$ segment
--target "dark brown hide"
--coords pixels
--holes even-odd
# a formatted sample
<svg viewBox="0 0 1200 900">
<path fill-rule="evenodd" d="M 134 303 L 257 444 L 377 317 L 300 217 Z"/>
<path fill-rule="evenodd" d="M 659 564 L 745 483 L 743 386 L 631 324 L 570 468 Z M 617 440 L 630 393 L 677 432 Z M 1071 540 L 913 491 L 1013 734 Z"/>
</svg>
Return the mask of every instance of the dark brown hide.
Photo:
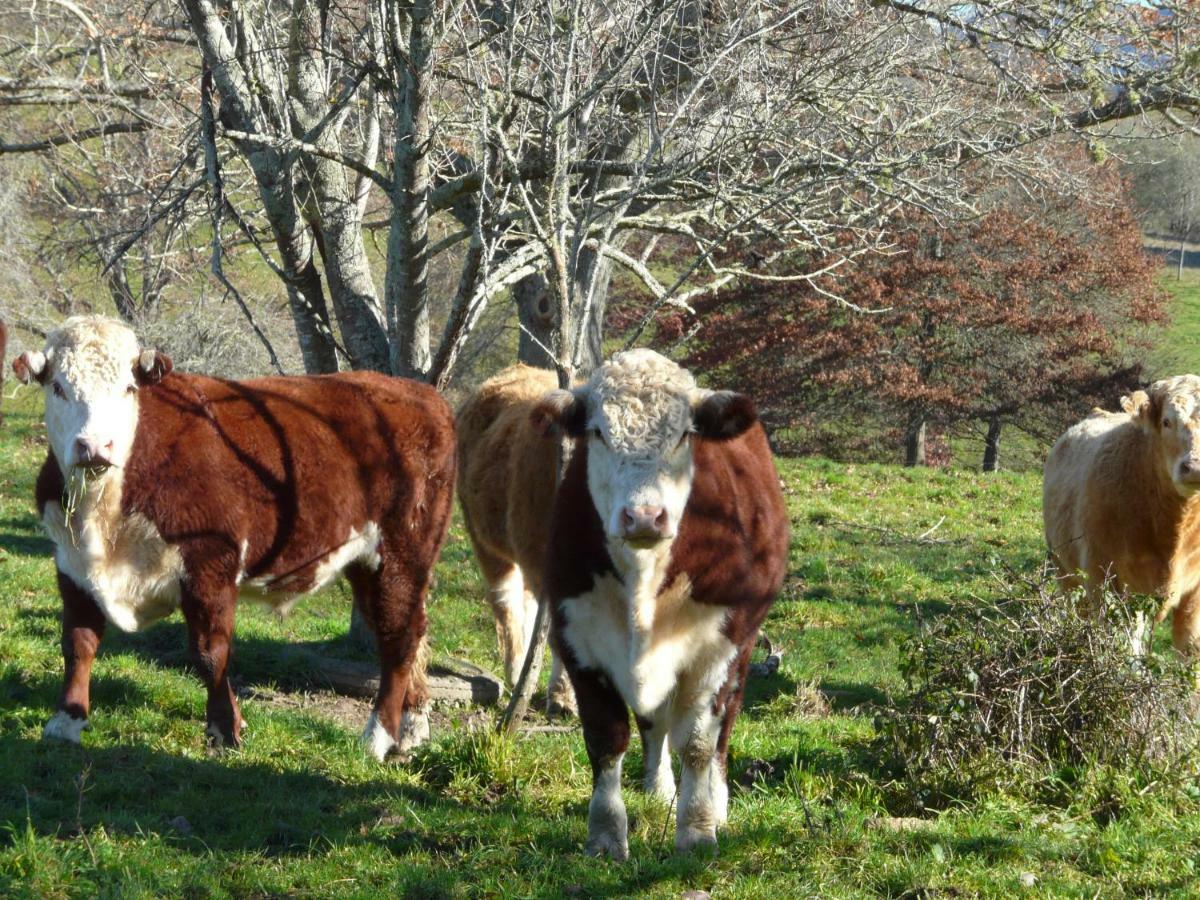
<svg viewBox="0 0 1200 900">
<path fill-rule="evenodd" d="M 422 671 L 413 665 L 426 625 L 425 601 L 434 565 L 448 530 L 455 473 L 455 441 L 451 410 L 431 387 L 374 373 L 268 378 L 242 382 L 174 373 L 140 390 L 138 426 L 123 482 L 122 515 L 141 513 L 153 523 L 167 543 L 178 548 L 186 569 L 181 599 L 194 660 L 209 689 L 208 719 L 225 743 L 237 744 L 242 723 L 228 680 L 228 663 L 239 577 L 266 583 L 266 592 L 286 596 L 307 591 L 321 562 L 370 522 L 380 529 L 378 570 L 357 562 L 347 568 L 356 601 L 375 630 L 381 661 L 381 686 L 375 709 L 378 720 L 394 739 L 399 735 L 402 710 L 423 706 L 428 699 Z M 75 719 L 88 712 L 87 675 L 105 622 L 91 596 L 62 576 L 64 647 L 68 675 L 60 707 Z M 51 454 L 44 465 L 36 487 L 39 515 L 49 501 L 63 497 L 63 475 Z"/>
</svg>

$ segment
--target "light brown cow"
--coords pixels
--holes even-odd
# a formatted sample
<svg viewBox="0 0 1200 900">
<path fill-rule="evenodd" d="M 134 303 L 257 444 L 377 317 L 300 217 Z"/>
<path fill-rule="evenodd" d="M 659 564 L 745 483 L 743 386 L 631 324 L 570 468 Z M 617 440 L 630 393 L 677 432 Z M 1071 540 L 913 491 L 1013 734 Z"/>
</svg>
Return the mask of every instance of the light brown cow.
<svg viewBox="0 0 1200 900">
<path fill-rule="evenodd" d="M 486 581 L 508 684 L 516 683 L 532 633 L 538 597 L 543 589 L 543 575 L 555 491 L 556 443 L 545 439 L 530 424 L 530 413 L 545 394 L 559 386 L 555 372 L 517 364 L 486 381 L 464 404 L 457 415 L 459 462 L 458 491 L 466 525 L 481 571 Z M 574 712 L 575 704 L 569 681 L 556 656 L 552 668 L 548 705 L 549 713 Z"/>
<path fill-rule="evenodd" d="M 1157 622 L 1173 611 L 1173 640 L 1177 649 L 1192 656 L 1200 650 L 1200 464 L 1200 376 L 1184 375 L 1155 382 L 1149 390 L 1122 398 L 1123 413 L 1098 411 L 1070 428 L 1052 447 L 1044 472 L 1043 513 L 1047 543 L 1066 587 L 1085 586 L 1091 606 L 1096 602 L 1098 589 L 1109 578 L 1117 589 L 1163 597 Z"/>
</svg>

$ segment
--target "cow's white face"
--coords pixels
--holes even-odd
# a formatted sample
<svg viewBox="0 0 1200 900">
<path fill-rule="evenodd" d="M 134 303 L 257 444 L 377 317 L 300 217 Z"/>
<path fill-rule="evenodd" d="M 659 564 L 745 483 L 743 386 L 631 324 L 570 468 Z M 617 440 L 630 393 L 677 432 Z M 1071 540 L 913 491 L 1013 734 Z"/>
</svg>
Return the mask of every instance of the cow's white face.
<svg viewBox="0 0 1200 900">
<path fill-rule="evenodd" d="M 24 383 L 40 382 L 45 393 L 45 420 L 50 446 L 65 475 L 77 468 L 99 473 L 125 465 L 132 448 L 138 415 L 138 390 L 142 386 L 158 382 L 172 367 L 168 356 L 140 349 L 135 334 L 123 324 L 103 316 L 72 317 L 49 335 L 43 352 L 27 352 L 13 362 L 15 374 Z"/>
<path fill-rule="evenodd" d="M 588 443 L 587 472 L 589 492 L 611 544 L 632 551 L 661 547 L 675 536 L 690 494 L 693 476 L 692 435 L 724 440 L 741 434 L 757 419 L 752 402 L 743 395 L 697 389 L 691 373 L 657 353 L 644 349 L 615 354 L 611 361 L 597 369 L 588 383 L 574 390 L 550 392 L 532 412 L 533 425 L 545 434 L 557 426 L 574 436 L 585 436 Z"/>
<path fill-rule="evenodd" d="M 1193 375 L 1183 375 L 1155 382 L 1147 394 L 1134 393 L 1131 403 L 1142 417 L 1142 426 L 1157 436 L 1158 450 L 1163 467 L 1178 493 L 1186 499 L 1200 490 L 1200 377 Z"/>
</svg>

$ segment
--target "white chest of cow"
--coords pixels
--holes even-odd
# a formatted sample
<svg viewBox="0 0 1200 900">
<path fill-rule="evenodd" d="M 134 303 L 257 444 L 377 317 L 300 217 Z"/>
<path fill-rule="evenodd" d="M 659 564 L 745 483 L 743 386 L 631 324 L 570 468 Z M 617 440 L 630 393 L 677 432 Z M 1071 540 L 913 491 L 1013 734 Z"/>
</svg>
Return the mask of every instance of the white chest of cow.
<svg viewBox="0 0 1200 900">
<path fill-rule="evenodd" d="M 670 700 L 688 705 L 717 690 L 724 681 L 736 649 L 721 630 L 729 610 L 725 607 L 698 603 L 691 596 L 691 583 L 685 574 L 659 593 L 665 576 L 665 560 L 659 565 L 636 569 L 626 575 L 624 583 L 611 573 L 598 577 L 591 592 L 563 601 L 564 636 L 581 666 L 603 671 L 636 714 L 647 718 Z"/>
<path fill-rule="evenodd" d="M 184 571 L 183 560 L 177 549 L 167 544 L 151 521 L 141 514 L 123 515 L 120 510 L 120 484 L 113 475 L 112 480 L 86 491 L 68 528 L 62 506 L 53 500 L 44 506 L 43 524 L 56 546 L 56 561 L 60 570 L 92 595 L 108 620 L 123 631 L 137 631 L 172 613 L 180 605 L 180 586 Z"/>
</svg>

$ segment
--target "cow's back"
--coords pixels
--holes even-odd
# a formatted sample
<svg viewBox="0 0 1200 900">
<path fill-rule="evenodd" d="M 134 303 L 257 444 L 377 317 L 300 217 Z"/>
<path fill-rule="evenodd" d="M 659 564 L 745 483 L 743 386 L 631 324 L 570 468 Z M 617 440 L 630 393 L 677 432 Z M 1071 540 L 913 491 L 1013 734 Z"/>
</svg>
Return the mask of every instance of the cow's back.
<svg viewBox="0 0 1200 900">
<path fill-rule="evenodd" d="M 506 370 L 483 384 L 460 409 L 457 417 L 459 456 L 459 496 L 472 537 L 484 550 L 520 565 L 533 590 L 540 588 L 542 562 L 548 538 L 554 493 L 556 442 L 539 436 L 530 425 L 529 414 L 546 392 L 558 387 L 555 372 L 519 365 Z"/>
<path fill-rule="evenodd" d="M 170 544 L 209 533 L 217 543 L 233 539 L 246 543 L 240 551 L 247 571 L 300 569 L 346 536 L 346 529 L 409 516 L 415 529 L 422 506 L 448 493 L 455 473 L 453 415 L 434 389 L 414 382 L 366 372 L 325 376 L 268 378 L 239 382 L 194 375 L 173 374 L 141 394 L 137 431 L 124 482 L 123 509 L 147 515 Z M 414 543 L 426 538 L 414 532 Z"/>
</svg>

